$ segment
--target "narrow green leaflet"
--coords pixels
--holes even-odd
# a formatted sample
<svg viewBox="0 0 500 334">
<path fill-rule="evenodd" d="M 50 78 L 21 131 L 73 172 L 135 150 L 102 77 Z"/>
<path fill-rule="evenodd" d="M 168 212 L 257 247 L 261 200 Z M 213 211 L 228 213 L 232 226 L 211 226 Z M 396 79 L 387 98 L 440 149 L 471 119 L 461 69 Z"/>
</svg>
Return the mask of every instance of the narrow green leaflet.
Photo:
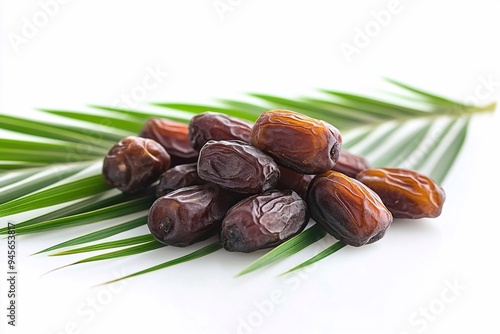
<svg viewBox="0 0 500 334">
<path fill-rule="evenodd" d="M 128 256 L 135 255 L 146 252 L 154 250 L 160 248 L 166 247 L 167 246 L 156 241 L 151 241 L 149 242 L 141 243 L 134 246 L 119 250 L 86 258 L 72 263 L 49 271 L 52 272 L 60 269 L 79 264 L 98 261 L 105 260 L 113 259 Z"/>
<path fill-rule="evenodd" d="M 385 80 L 407 91 L 412 92 L 422 97 L 424 97 L 428 100 L 432 102 L 437 103 L 448 106 L 458 106 L 466 108 L 467 106 L 463 104 L 444 97 L 436 94 L 430 93 L 425 91 L 406 84 L 400 82 L 395 80 L 386 78 Z"/>
<path fill-rule="evenodd" d="M 46 166 L 46 164 L 42 163 L 36 163 L 18 162 L 4 161 L 0 161 L 0 175 L 4 175 L 8 172 L 15 171 L 19 171 L 28 169 L 32 169 Z"/>
<path fill-rule="evenodd" d="M 125 117 L 122 115 L 120 118 L 116 117 L 109 113 L 100 115 L 81 112 L 77 112 L 60 110 L 44 109 L 39 109 L 42 111 L 53 114 L 69 118 L 83 121 L 109 127 L 126 131 L 134 134 L 139 132 L 142 126 L 142 119 L 138 118 L 133 118 L 129 116 Z"/>
<path fill-rule="evenodd" d="M 110 197 L 105 197 L 108 192 L 100 193 L 77 202 L 35 217 L 16 224 L 16 227 L 22 228 L 47 221 L 87 212 L 88 212 L 106 207 L 124 202 L 129 198 L 121 193 Z M 9 230 L 5 227 L 0 229 L 0 234 L 5 234 Z"/>
<path fill-rule="evenodd" d="M 100 243 L 78 248 L 62 251 L 55 253 L 49 255 L 52 256 L 56 256 L 69 255 L 81 253 L 91 252 L 101 250 L 116 248 L 127 246 L 136 245 L 155 241 L 153 236 L 150 234 L 144 234 L 146 235 L 141 235 L 127 238 L 123 239 Z M 41 253 L 40 251 L 36 254 Z"/>
<path fill-rule="evenodd" d="M 149 197 L 140 198 L 117 204 L 107 207 L 70 216 L 67 216 L 23 227 L 16 226 L 16 234 L 22 234 L 39 232 L 51 229 L 73 226 L 79 226 L 92 223 L 100 222 L 105 220 L 119 217 L 145 210 L 150 208 L 154 200 L 153 196 L 147 196 Z"/>
<path fill-rule="evenodd" d="M 219 241 L 213 243 L 199 249 L 193 252 L 175 259 L 171 260 L 149 268 L 144 270 L 142 270 L 126 276 L 100 284 L 103 285 L 113 283 L 125 279 L 137 276 L 155 271 L 169 267 L 199 258 L 210 254 L 222 248 L 222 247 Z"/>
<path fill-rule="evenodd" d="M 317 241 L 323 238 L 327 233 L 318 225 L 316 223 L 315 225 L 296 236 L 276 247 L 261 257 L 237 274 L 238 277 L 249 273 L 288 257 L 298 252 Z"/>
<path fill-rule="evenodd" d="M 410 155 L 419 144 L 426 135 L 430 129 L 432 123 L 428 123 L 423 126 L 409 131 L 405 131 L 405 135 L 401 138 L 396 141 L 394 141 L 394 145 L 392 145 L 380 155 L 381 156 L 372 162 L 372 166 L 377 167 L 381 167 L 394 166 L 398 165 L 398 161 L 402 161 Z M 385 138 L 389 140 L 391 138 Z"/>
<path fill-rule="evenodd" d="M 93 232 L 84 235 L 55 245 L 37 252 L 36 254 L 52 251 L 62 248 L 78 245 L 95 241 L 104 239 L 109 237 L 132 229 L 147 224 L 147 215 L 139 218 L 135 219 Z M 55 255 L 60 255 L 58 254 L 52 254 Z"/>
<path fill-rule="evenodd" d="M 41 172 L 37 169 L 31 169 L 29 170 L 17 171 L 12 173 L 4 174 L 0 174 L 0 189 L 11 185 L 18 182 L 26 179 L 34 175 L 35 174 Z M 0 203 L 3 203 L 4 200 L 0 200 Z"/>
<path fill-rule="evenodd" d="M 152 117 L 156 117 L 165 118 L 183 123 L 187 123 L 194 114 L 187 112 L 182 112 L 181 115 L 175 115 L 171 113 L 165 112 L 162 113 L 158 112 L 144 112 L 136 110 L 125 109 L 113 107 L 102 106 L 94 105 L 90 105 L 90 107 L 101 110 L 112 112 L 118 116 L 123 115 L 133 116 L 133 117 L 141 120 L 140 123 L 142 126 L 146 120 Z"/>
<path fill-rule="evenodd" d="M 46 170 L 33 177 L 28 177 L 10 185 L 9 189 L 2 189 L 0 195 L 0 203 L 6 203 L 15 199 L 34 192 L 36 191 L 75 174 L 83 170 L 87 165 L 81 165 L 71 166 L 70 168 L 65 168 Z"/>
<path fill-rule="evenodd" d="M 342 241 L 338 241 L 332 245 L 319 253 L 313 257 L 306 261 L 281 274 L 279 275 L 281 276 L 292 272 L 296 270 L 301 269 L 305 267 L 313 264 L 327 257 L 341 249 L 347 245 Z"/>
<path fill-rule="evenodd" d="M 430 176 L 439 183 L 442 183 L 451 168 L 459 153 L 465 141 L 468 125 L 469 124 L 468 120 L 461 126 L 460 130 L 450 143 L 446 148 L 438 163 L 435 165 L 434 169 L 430 172 Z"/>
<path fill-rule="evenodd" d="M 48 189 L 33 193 L 23 197 L 1 204 L 0 205 L 0 217 L 6 216 L 41 208 L 71 201 L 93 195 L 111 189 L 111 187 L 104 182 L 101 175 L 98 174 L 67 183 L 52 187 Z"/>
<path fill-rule="evenodd" d="M 86 127 L 78 127 L 67 125 L 61 125 L 40 121 L 42 120 L 31 120 L 10 116 L 0 114 L 0 128 L 12 131 L 40 137 L 42 137 L 59 140 L 67 142 L 89 144 L 106 148 L 111 146 L 122 138 L 121 135 L 103 131 L 99 131 Z"/>
</svg>

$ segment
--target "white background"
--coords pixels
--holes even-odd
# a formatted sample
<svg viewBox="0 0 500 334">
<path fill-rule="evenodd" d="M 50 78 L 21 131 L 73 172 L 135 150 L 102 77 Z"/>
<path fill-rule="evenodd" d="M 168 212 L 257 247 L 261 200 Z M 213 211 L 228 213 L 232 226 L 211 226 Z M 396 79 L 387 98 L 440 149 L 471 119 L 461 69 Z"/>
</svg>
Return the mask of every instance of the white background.
<svg viewBox="0 0 500 334">
<path fill-rule="evenodd" d="M 156 86 L 131 102 L 148 111 L 150 101 L 208 102 L 218 98 L 242 98 L 247 91 L 292 96 L 313 94 L 317 87 L 371 93 L 383 86 L 382 77 L 390 77 L 460 100 L 477 97 L 476 90 L 483 85 L 480 103 L 488 103 L 500 97 L 499 1 L 402 1 L 385 24 L 348 60 L 341 50 L 342 43 L 354 45 L 359 30 L 377 26 L 375 14 L 391 6 L 389 1 L 266 1 L 262 0 L 116 1 L 65 1 L 54 7 L 54 1 L 0 1 L 1 5 L 0 112 L 26 115 L 38 107 L 84 110 L 87 104 L 115 105 L 123 102 L 122 96 L 138 89 L 151 69 L 160 72 Z M 56 243 L 92 230 L 92 226 L 18 239 L 19 267 L 18 327 L 7 326 L 5 280 L 1 273 L 0 333 L 103 333 L 116 332 L 165 333 L 388 333 L 499 332 L 500 294 L 498 264 L 500 226 L 498 222 L 498 112 L 474 118 L 464 149 L 446 182 L 447 200 L 443 215 L 437 219 L 395 223 L 382 241 L 364 248 L 346 248 L 309 270 L 280 279 L 276 275 L 308 258 L 327 245 L 323 242 L 271 267 L 236 280 L 232 276 L 263 253 L 242 255 L 220 252 L 194 262 L 163 270 L 108 287 L 90 288 L 105 280 L 150 266 L 186 253 L 181 249 L 167 248 L 135 257 L 65 269 L 42 276 L 45 272 L 80 258 L 56 258 L 29 255 Z M 6 244 L 1 240 L 0 262 L 6 262 Z M 495 83 L 484 91 L 483 81 L 488 78 Z M 213 5 L 230 6 L 220 13 Z"/>
</svg>

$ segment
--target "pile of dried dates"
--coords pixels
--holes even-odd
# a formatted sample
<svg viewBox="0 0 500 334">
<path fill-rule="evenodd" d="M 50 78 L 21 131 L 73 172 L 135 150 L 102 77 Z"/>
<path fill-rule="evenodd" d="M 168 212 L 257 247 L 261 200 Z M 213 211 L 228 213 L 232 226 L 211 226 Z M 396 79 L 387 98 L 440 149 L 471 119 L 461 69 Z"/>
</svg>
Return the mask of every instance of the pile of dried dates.
<svg viewBox="0 0 500 334">
<path fill-rule="evenodd" d="M 138 135 L 125 138 L 111 148 L 104 160 L 102 173 L 106 182 L 126 193 L 137 193 L 155 184 L 158 198 L 149 210 L 148 227 L 154 237 L 165 245 L 186 246 L 215 235 L 219 236 L 222 245 L 227 251 L 248 252 L 277 245 L 302 232 L 311 218 L 335 238 L 353 246 L 359 246 L 375 242 L 383 237 L 394 218 L 412 218 L 435 217 L 440 215 L 445 198 L 444 190 L 428 177 L 412 170 L 393 168 L 371 168 L 364 158 L 341 150 L 342 140 L 340 132 L 331 124 L 289 110 L 271 110 L 261 114 L 254 124 L 223 114 L 208 112 L 194 116 L 188 125 L 161 119 L 150 119 Z"/>
</svg>

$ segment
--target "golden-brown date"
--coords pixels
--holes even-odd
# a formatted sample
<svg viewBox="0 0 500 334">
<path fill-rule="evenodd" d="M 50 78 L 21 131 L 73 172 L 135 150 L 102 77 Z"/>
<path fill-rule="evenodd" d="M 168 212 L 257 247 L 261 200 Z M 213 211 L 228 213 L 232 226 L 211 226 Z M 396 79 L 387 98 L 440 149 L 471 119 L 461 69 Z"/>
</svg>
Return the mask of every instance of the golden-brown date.
<svg viewBox="0 0 500 334">
<path fill-rule="evenodd" d="M 318 174 L 330 170 L 338 159 L 342 141 L 340 133 L 335 127 L 323 121 L 312 118 L 296 112 L 285 110 L 271 110 L 261 114 L 252 128 L 251 139 L 252 145 L 271 155 L 277 163 L 303 174 Z"/>
<path fill-rule="evenodd" d="M 310 185 L 307 196 L 307 202 L 312 218 L 334 237 L 352 246 L 361 246 L 378 240 L 384 236 L 386 230 L 390 225 L 393 219 L 392 215 L 382 202 L 377 194 L 360 182 L 334 170 L 315 176 Z"/>
<path fill-rule="evenodd" d="M 254 194 L 263 192 L 274 187 L 280 176 L 280 171 L 273 159 L 258 149 L 242 141 L 212 141 L 205 144 L 201 150 L 199 155 L 198 166 L 198 175 L 206 181 L 214 183 L 222 187 L 236 192 Z"/>
<path fill-rule="evenodd" d="M 160 144 L 151 139 L 130 136 L 123 139 L 118 143 L 112 147 L 104 159 L 102 171 L 103 176 L 106 182 L 111 185 L 126 193 L 133 193 L 145 189 L 159 178 L 162 173 L 169 168 L 171 160 L 170 156 Z"/>
<path fill-rule="evenodd" d="M 370 168 L 368 161 L 364 158 L 360 156 L 356 155 L 345 150 L 341 150 L 339 157 L 337 161 L 333 167 L 332 170 L 340 172 L 350 177 L 355 178 L 358 173 L 363 170 Z"/>
<path fill-rule="evenodd" d="M 178 165 L 169 169 L 160 176 L 159 181 L 156 187 L 156 193 L 157 197 L 163 196 L 170 192 L 184 187 L 196 185 L 200 185 L 206 182 L 200 178 L 197 173 L 197 166 L 196 162 L 191 164 L 186 164 Z"/>
<path fill-rule="evenodd" d="M 220 238 L 222 245 L 226 250 L 236 252 L 252 252 L 261 249 L 275 246 L 285 241 L 301 232 L 307 224 L 308 220 L 308 213 L 306 204 L 300 197 L 300 196 L 291 190 L 271 190 L 264 193 L 252 196 L 239 202 L 230 209 L 227 214 L 222 223 Z"/>
<path fill-rule="evenodd" d="M 160 242 L 168 245 L 184 247 L 207 238 L 218 233 L 220 229 L 221 222 L 227 211 L 239 198 L 213 184 L 200 185 L 182 188 L 172 192 L 165 196 L 158 198 L 153 204 L 149 211 L 148 218 L 148 227 L 153 236 Z"/>
<path fill-rule="evenodd" d="M 246 121 L 220 113 L 210 112 L 206 112 L 195 116 L 190 120 L 189 127 L 189 136 L 192 147 L 198 151 L 210 140 L 240 140 L 245 142 L 249 142 L 252 125 Z"/>
<path fill-rule="evenodd" d="M 412 218 L 435 217 L 440 216 L 445 199 L 445 193 L 443 189 L 430 178 L 415 171 L 401 168 L 378 168 L 376 169 L 368 169 L 359 173 L 356 178 L 377 193 L 395 218 Z"/>
<path fill-rule="evenodd" d="M 157 118 L 153 118 L 148 120 L 142 129 L 139 135 L 141 137 L 153 139 L 165 148 L 172 158 L 171 166 L 188 163 L 196 162 L 198 154 L 193 148 L 190 143 L 188 135 L 188 126 L 185 124 L 164 119 Z"/>
</svg>

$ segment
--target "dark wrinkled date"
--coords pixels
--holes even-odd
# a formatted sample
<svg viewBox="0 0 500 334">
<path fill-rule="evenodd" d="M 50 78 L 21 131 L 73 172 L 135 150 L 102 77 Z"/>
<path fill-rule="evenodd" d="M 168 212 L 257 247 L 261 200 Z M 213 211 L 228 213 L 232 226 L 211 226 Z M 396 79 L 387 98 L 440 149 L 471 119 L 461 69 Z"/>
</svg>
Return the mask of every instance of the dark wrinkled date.
<svg viewBox="0 0 500 334">
<path fill-rule="evenodd" d="M 339 158 L 333 167 L 332 170 L 340 172 L 350 177 L 355 178 L 358 173 L 366 169 L 370 168 L 368 161 L 364 158 L 344 150 L 340 152 Z"/>
<path fill-rule="evenodd" d="M 258 149 L 246 143 L 239 141 L 210 141 L 204 145 L 200 152 L 198 163 L 198 174 L 200 178 L 236 192 L 253 194 L 263 192 L 274 187 L 280 176 L 279 168 L 272 158 L 268 156 Z"/>
<path fill-rule="evenodd" d="M 162 145 L 170 155 L 172 159 L 171 165 L 173 166 L 181 164 L 196 162 L 198 154 L 193 148 L 190 143 L 188 133 L 188 126 L 185 124 L 158 118 L 154 118 L 148 120 L 138 136 L 153 139 Z"/>
<path fill-rule="evenodd" d="M 443 189 L 431 179 L 426 176 L 412 170 L 397 168 L 380 168 L 364 170 L 357 175 L 357 179 L 377 193 L 395 218 L 412 218 L 435 217 L 440 216 L 445 199 L 445 193 Z"/>
<path fill-rule="evenodd" d="M 198 151 L 210 140 L 240 140 L 245 142 L 249 142 L 252 125 L 245 121 L 233 117 L 218 113 L 211 112 L 207 112 L 194 116 L 189 123 L 189 136 L 192 147 Z"/>
<path fill-rule="evenodd" d="M 127 137 L 112 147 L 104 159 L 102 171 L 103 176 L 106 182 L 111 185 L 126 193 L 134 193 L 145 189 L 159 178 L 162 173 L 169 168 L 171 159 L 169 155 L 161 145 L 154 140 L 137 137 Z"/>
<path fill-rule="evenodd" d="M 197 169 L 197 163 L 188 164 L 178 165 L 169 169 L 164 173 L 160 176 L 159 181 L 156 187 L 156 193 L 157 197 L 163 196 L 172 191 L 185 187 L 195 185 L 200 185 L 206 182 L 198 176 Z"/>
<path fill-rule="evenodd" d="M 148 219 L 148 227 L 153 236 L 160 242 L 168 245 L 184 247 L 207 238 L 218 233 L 221 222 L 227 211 L 239 198 L 229 192 L 218 187 L 212 184 L 207 184 L 182 188 L 157 199 L 149 210 Z"/>
<path fill-rule="evenodd" d="M 251 139 L 251 144 L 260 149 L 273 157 L 277 163 L 303 174 L 316 174 L 325 172 L 331 169 L 338 159 L 342 141 L 340 133 L 336 128 L 329 124 L 292 111 L 284 110 L 272 110 L 261 114 L 252 128 Z"/>
<path fill-rule="evenodd" d="M 314 177 L 309 187 L 307 202 L 312 218 L 334 237 L 352 246 L 359 246 L 376 241 L 383 237 L 385 231 L 390 225 L 393 219 L 392 215 L 382 202 L 378 195 L 360 182 L 334 170 Z"/>
<path fill-rule="evenodd" d="M 252 252 L 264 248 L 272 247 L 277 245 L 299 233 L 305 228 L 308 220 L 308 214 L 305 202 L 301 199 L 299 195 L 290 190 L 282 191 L 276 190 L 272 190 L 261 194 L 252 196 L 239 202 L 229 210 L 222 224 L 220 238 L 222 245 L 226 250 L 236 252 Z"/>
</svg>

